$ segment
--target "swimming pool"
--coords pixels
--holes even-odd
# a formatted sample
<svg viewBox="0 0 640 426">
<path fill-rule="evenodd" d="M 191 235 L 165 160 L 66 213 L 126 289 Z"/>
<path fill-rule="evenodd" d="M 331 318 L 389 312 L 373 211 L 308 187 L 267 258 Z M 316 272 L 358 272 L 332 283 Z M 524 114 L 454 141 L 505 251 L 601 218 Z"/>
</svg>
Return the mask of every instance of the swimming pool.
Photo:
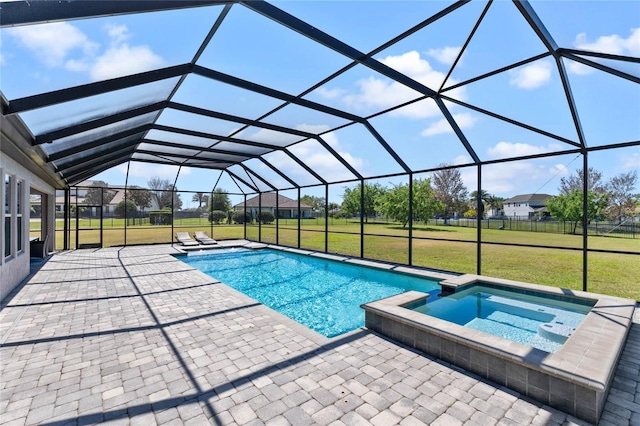
<svg viewBox="0 0 640 426">
<path fill-rule="evenodd" d="M 321 258 L 269 249 L 232 248 L 211 250 L 207 254 L 194 253 L 181 257 L 182 261 L 317 332 L 328 337 L 333 337 L 364 326 L 364 313 L 359 305 L 415 289 L 436 296 L 440 291 L 439 281 Z"/>
<path fill-rule="evenodd" d="M 477 330 L 485 332 L 552 353 L 557 351 L 573 333 L 594 304 L 580 303 L 576 300 L 572 301 L 553 299 L 539 295 L 519 293 L 509 290 L 483 285 L 476 285 L 427 304 L 422 303 L 410 309 Z"/>
</svg>

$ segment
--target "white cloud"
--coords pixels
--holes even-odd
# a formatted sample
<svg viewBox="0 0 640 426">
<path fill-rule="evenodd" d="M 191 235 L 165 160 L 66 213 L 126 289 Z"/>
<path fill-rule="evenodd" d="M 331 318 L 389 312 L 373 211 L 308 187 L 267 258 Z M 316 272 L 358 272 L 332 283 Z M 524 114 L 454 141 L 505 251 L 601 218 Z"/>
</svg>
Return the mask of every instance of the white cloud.
<svg viewBox="0 0 640 426">
<path fill-rule="evenodd" d="M 104 52 L 100 53 L 101 48 L 100 44 L 92 40 L 78 28 L 65 22 L 7 29 L 7 34 L 17 38 L 22 45 L 34 53 L 37 58 L 50 68 L 58 68 L 63 67 L 70 71 L 77 72 L 88 72 L 90 77 L 94 81 L 108 79 L 158 68 L 164 65 L 165 61 L 147 46 L 131 46 L 125 42 L 130 38 L 129 30 L 126 25 L 112 23 L 105 25 L 103 29 L 109 38 L 109 47 Z"/>
<path fill-rule="evenodd" d="M 527 161 L 516 161 L 484 166 L 482 172 L 482 187 L 491 194 L 507 198 L 520 194 L 532 193 L 536 191 L 540 193 L 553 194 L 557 192 L 556 188 L 560 178 L 571 174 L 564 165 L 548 163 L 546 159 Z M 461 174 L 463 181 L 469 190 L 473 192 L 477 187 L 477 170 L 473 168 L 464 168 Z"/>
<path fill-rule="evenodd" d="M 126 40 L 130 38 L 128 31 L 128 27 L 126 25 L 122 24 L 107 23 L 104 27 L 105 30 L 109 36 L 111 40 L 112 45 L 118 45 L 123 44 Z"/>
<path fill-rule="evenodd" d="M 579 62 L 571 61 L 568 66 L 570 72 L 574 74 L 581 75 L 585 75 L 590 74 L 593 70 L 592 68 Z"/>
<path fill-rule="evenodd" d="M 625 161 L 623 164 L 623 169 L 628 170 L 640 170 L 640 153 L 635 152 L 625 157 Z"/>
<path fill-rule="evenodd" d="M 510 84 L 525 89 L 532 89 L 540 87 L 546 84 L 550 80 L 551 76 L 552 65 L 550 61 L 544 60 L 546 61 L 539 61 L 529 65 L 510 71 L 511 77 Z"/>
<path fill-rule="evenodd" d="M 439 134 L 448 133 L 452 133 L 453 130 L 448 121 L 444 118 L 432 124 L 427 128 L 421 132 L 421 136 L 428 137 L 433 136 Z M 461 129 L 467 129 L 472 127 L 476 123 L 478 119 L 470 113 L 462 113 L 458 114 L 454 114 L 453 117 L 456 122 Z"/>
<path fill-rule="evenodd" d="M 576 49 L 592 51 L 619 55 L 640 56 L 640 28 L 632 28 L 629 37 L 624 38 L 617 34 L 599 37 L 593 42 L 589 41 L 586 33 L 579 33 L 574 40 L 573 44 Z"/>
<path fill-rule="evenodd" d="M 350 179 L 354 177 L 333 155 L 314 141 L 309 141 L 294 145 L 290 148 L 291 152 L 302 160 L 321 176 L 331 180 L 343 180 Z M 354 156 L 345 149 L 340 143 L 335 133 L 331 132 L 322 135 L 322 139 L 329 145 L 348 163 L 357 170 L 361 170 L 365 162 L 362 158 Z M 296 127 L 299 130 L 317 134 L 330 129 L 329 125 L 313 125 L 303 124 Z"/>
<path fill-rule="evenodd" d="M 63 66 L 69 55 L 75 51 L 80 51 L 83 56 L 94 54 L 100 45 L 88 39 L 86 35 L 76 27 L 65 22 L 38 25 L 12 28 L 6 30 L 8 34 L 18 39 L 19 43 L 34 53 L 36 57 L 49 67 L 59 67 Z"/>
<path fill-rule="evenodd" d="M 427 54 L 440 62 L 448 65 L 452 65 L 457 57 L 462 47 L 453 47 L 447 46 L 447 47 L 435 49 L 431 49 L 427 51 Z"/>
<path fill-rule="evenodd" d="M 576 49 L 613 54 L 622 55 L 636 56 L 640 55 L 640 28 L 631 29 L 630 37 L 624 38 L 616 34 L 606 36 L 602 36 L 592 42 L 588 40 L 586 33 L 579 33 L 574 40 L 573 45 Z M 586 75 L 592 72 L 593 68 L 577 62 L 570 62 L 568 67 L 570 72 L 579 75 Z"/>
<path fill-rule="evenodd" d="M 346 91 L 342 89 L 337 88 L 335 89 L 327 89 L 323 87 L 321 87 L 317 89 L 317 93 L 321 96 L 326 99 L 333 99 L 341 97 L 345 95 Z"/>
<path fill-rule="evenodd" d="M 404 85 L 389 79 L 371 76 L 356 82 L 357 90 L 353 92 L 347 92 L 343 89 L 318 90 L 319 94 L 328 98 L 341 96 L 344 103 L 356 110 L 365 111 L 372 109 L 380 110 L 392 107 L 422 96 L 422 94 Z M 406 75 L 425 86 L 434 89 L 438 89 L 446 74 L 434 70 L 426 59 L 421 58 L 420 53 L 416 51 L 411 51 L 397 56 L 388 56 L 378 60 L 382 63 Z M 434 102 L 420 101 L 395 111 L 393 115 L 411 118 L 426 118 L 436 116 L 439 110 Z M 458 99 L 465 100 L 465 88 L 459 88 L 448 93 L 449 95 Z"/>
<path fill-rule="evenodd" d="M 459 155 L 455 157 L 452 162 L 453 165 L 459 165 L 473 163 L 473 162 L 472 158 L 466 155 Z"/>
<path fill-rule="evenodd" d="M 90 74 L 93 81 L 98 81 L 138 73 L 162 67 L 165 61 L 159 56 L 154 53 L 146 46 L 138 46 L 130 47 L 126 44 L 118 46 L 109 49 L 97 59 L 91 68 Z"/>
<path fill-rule="evenodd" d="M 488 156 L 493 159 L 498 159 L 516 157 L 534 155 L 561 150 L 561 146 L 557 144 L 550 144 L 546 147 L 533 145 L 524 143 L 520 143 L 506 142 L 502 141 L 497 143 L 495 146 L 487 149 Z"/>
</svg>

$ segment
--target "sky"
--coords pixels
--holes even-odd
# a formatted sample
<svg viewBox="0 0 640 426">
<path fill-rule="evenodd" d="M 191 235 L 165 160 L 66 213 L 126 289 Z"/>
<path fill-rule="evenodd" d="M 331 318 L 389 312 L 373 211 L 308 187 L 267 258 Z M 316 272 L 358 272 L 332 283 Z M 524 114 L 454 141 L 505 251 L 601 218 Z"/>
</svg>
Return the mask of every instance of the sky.
<svg viewBox="0 0 640 426">
<path fill-rule="evenodd" d="M 457 84 L 547 51 L 512 2 L 494 1 L 457 63 L 456 58 L 487 3 L 475 0 L 434 23 L 372 55 L 376 60 L 451 98 L 560 136 L 560 141 L 451 102 L 444 101 L 479 158 L 487 161 L 573 149 L 578 138 L 555 61 L 549 56 L 462 86 Z M 44 92 L 189 62 L 223 8 L 217 6 L 165 12 L 118 16 L 3 29 L 0 33 L 0 89 L 9 100 Z M 352 62 L 347 58 L 265 18 L 249 8 L 235 4 L 197 64 L 293 95 L 298 95 Z M 274 5 L 362 52 L 369 53 L 451 3 L 432 1 L 277 1 Z M 640 1 L 531 1 L 531 5 L 560 47 L 640 58 Z M 640 85 L 563 58 L 588 147 L 640 140 Z M 432 99 L 424 99 L 368 119 L 371 124 L 411 170 L 429 170 L 441 164 L 465 165 L 473 160 Z M 263 121 L 319 135 L 365 178 L 403 172 L 402 166 L 383 149 L 370 131 L 360 124 L 340 128 L 347 120 L 291 104 L 266 117 Z M 360 64 L 304 95 L 305 99 L 366 118 L 418 98 L 421 94 Z M 572 154 L 483 166 L 482 189 L 505 198 L 527 193 L 557 194 L 560 180 L 582 167 L 582 157 Z M 86 101 L 69 103 L 66 108 L 45 108 L 20 114 L 35 135 L 70 123 L 115 112 L 125 104 L 140 105 L 166 98 L 178 80 L 172 79 Z M 281 105 L 281 101 L 191 74 L 172 100 L 255 119 Z M 290 151 L 331 183 L 351 179 L 355 176 L 314 139 L 294 145 Z M 121 164 L 93 178 L 124 186 L 127 173 L 129 185 L 145 186 L 151 176 L 175 181 L 178 167 L 135 162 Z M 591 152 L 588 165 L 602 172 L 605 179 L 640 168 L 640 146 Z M 177 179 L 178 190 L 209 191 L 216 185 L 230 192 L 241 192 L 225 172 L 182 167 Z M 161 114 L 158 124 L 186 126 L 200 131 L 227 135 L 239 131 L 238 123 L 209 119 L 174 110 Z M 279 151 L 267 154 L 264 158 L 300 185 L 313 185 L 320 182 Z M 282 145 L 300 139 L 261 128 L 248 128 L 235 136 Z M 279 188 L 291 187 L 284 179 L 254 158 L 245 163 Z M 595 58 L 602 63 L 639 78 L 640 64 Z M 477 167 L 463 167 L 461 173 L 469 192 L 477 189 Z M 337 183 L 329 186 L 330 200 L 339 202 L 344 188 L 355 184 Z M 177 136 L 154 130 L 147 137 L 173 141 Z M 407 182 L 407 177 L 376 179 L 385 186 Z M 302 193 L 324 197 L 324 187 L 302 189 Z M 237 175 L 246 176 L 239 166 L 232 166 Z M 297 191 L 284 191 L 285 195 L 297 198 Z M 415 178 L 429 178 L 429 173 L 416 173 Z"/>
</svg>

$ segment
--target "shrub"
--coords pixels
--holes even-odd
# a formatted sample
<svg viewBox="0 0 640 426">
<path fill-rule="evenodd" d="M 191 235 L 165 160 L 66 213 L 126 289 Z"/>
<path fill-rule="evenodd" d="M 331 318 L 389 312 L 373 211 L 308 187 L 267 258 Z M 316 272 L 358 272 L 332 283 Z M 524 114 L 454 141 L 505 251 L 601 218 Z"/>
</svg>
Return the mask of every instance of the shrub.
<svg viewBox="0 0 640 426">
<path fill-rule="evenodd" d="M 232 217 L 234 222 L 238 224 L 242 224 L 246 222 L 250 223 L 252 220 L 251 214 L 248 212 L 241 211 L 238 211 L 234 212 Z"/>
<path fill-rule="evenodd" d="M 115 214 L 120 217 L 125 217 L 125 208 L 126 210 L 126 216 L 129 218 L 135 217 L 138 210 L 136 205 L 132 201 L 128 200 L 123 200 L 116 205 L 114 209 Z"/>
<path fill-rule="evenodd" d="M 149 221 L 151 225 L 170 225 L 172 222 L 172 214 L 171 210 L 156 210 L 154 211 L 150 211 L 149 216 Z"/>
<path fill-rule="evenodd" d="M 208 217 L 209 222 L 212 222 L 216 224 L 220 224 L 220 222 L 226 219 L 227 219 L 227 213 L 223 211 L 219 210 L 214 210 L 209 213 L 209 219 Z"/>
<path fill-rule="evenodd" d="M 269 211 L 265 210 L 264 210 L 259 213 L 257 218 L 261 223 L 266 224 L 270 224 L 275 221 L 275 217 L 273 213 Z"/>
</svg>

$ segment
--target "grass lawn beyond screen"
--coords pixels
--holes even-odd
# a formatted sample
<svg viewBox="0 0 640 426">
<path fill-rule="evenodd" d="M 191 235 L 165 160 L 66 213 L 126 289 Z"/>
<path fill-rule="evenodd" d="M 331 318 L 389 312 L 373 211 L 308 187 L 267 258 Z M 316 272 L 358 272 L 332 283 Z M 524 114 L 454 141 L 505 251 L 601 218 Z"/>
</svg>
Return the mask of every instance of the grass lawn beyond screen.
<svg viewBox="0 0 640 426">
<path fill-rule="evenodd" d="M 519 231 L 494 229 L 481 229 L 482 241 L 482 275 L 497 277 L 578 290 L 582 290 L 582 236 L 559 233 Z M 462 273 L 476 273 L 477 228 L 414 223 L 412 265 Z M 596 292 L 640 300 L 640 258 L 636 255 L 610 253 L 588 252 L 588 291 Z M 377 223 L 365 223 L 364 257 L 404 264 L 408 263 L 408 229 L 396 223 Z M 328 227 L 328 252 L 360 256 L 360 222 L 352 220 L 330 220 Z M 247 225 L 246 238 L 265 242 L 293 246 L 298 246 L 298 220 L 280 220 L 279 225 Z M 212 225 L 204 218 L 178 219 L 174 222 L 174 231 L 184 231 L 192 233 L 197 230 L 205 230 L 218 240 L 245 238 L 244 225 Z M 132 225 L 130 221 L 126 231 L 126 244 L 172 243 L 171 226 Z M 323 219 L 301 220 L 300 248 L 325 251 L 325 223 Z M 640 253 L 640 238 L 588 236 L 588 248 L 596 250 L 612 250 Z M 104 219 L 103 247 L 125 245 L 124 219 Z M 99 243 L 99 219 L 81 219 L 79 225 L 79 238 L 82 243 Z M 61 250 L 63 241 L 62 224 L 60 219 L 57 224 L 56 248 Z M 31 222 L 31 236 L 39 236 L 39 222 Z M 75 247 L 75 227 L 71 232 L 71 248 Z M 530 245 L 546 247 L 522 247 L 517 245 Z"/>
</svg>

